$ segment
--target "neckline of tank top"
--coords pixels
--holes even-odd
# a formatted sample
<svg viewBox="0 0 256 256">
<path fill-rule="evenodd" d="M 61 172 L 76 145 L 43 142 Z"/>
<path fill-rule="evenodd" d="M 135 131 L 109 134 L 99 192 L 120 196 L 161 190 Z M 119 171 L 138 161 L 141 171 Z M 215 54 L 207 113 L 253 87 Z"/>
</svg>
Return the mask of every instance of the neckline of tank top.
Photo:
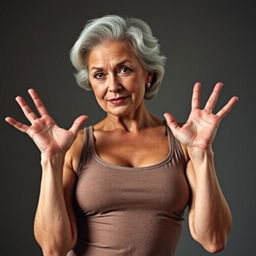
<svg viewBox="0 0 256 256">
<path fill-rule="evenodd" d="M 174 152 L 174 147 L 173 149 L 174 143 L 171 142 L 171 136 L 174 140 L 174 136 L 171 135 L 171 131 L 169 127 L 166 125 L 165 124 L 166 127 L 168 139 L 169 150 L 168 154 L 165 159 L 164 158 L 161 162 L 151 165 L 139 167 L 135 167 L 123 166 L 115 164 L 110 163 L 104 160 L 100 157 L 96 151 L 94 136 L 93 131 L 93 127 L 91 124 L 88 128 L 90 134 L 89 139 L 89 144 L 91 145 L 92 155 L 97 162 L 103 165 L 112 169 L 125 170 L 133 171 L 152 170 L 165 165 L 168 163 L 169 163 L 173 156 Z"/>
</svg>

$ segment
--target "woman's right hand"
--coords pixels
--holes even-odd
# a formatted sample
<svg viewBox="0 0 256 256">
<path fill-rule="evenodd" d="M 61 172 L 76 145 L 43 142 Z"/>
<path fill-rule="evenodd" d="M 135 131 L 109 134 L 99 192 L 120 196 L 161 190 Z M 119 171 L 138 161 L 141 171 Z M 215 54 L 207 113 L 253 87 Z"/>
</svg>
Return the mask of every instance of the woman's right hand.
<svg viewBox="0 0 256 256">
<path fill-rule="evenodd" d="M 5 119 L 9 124 L 13 126 L 17 129 L 23 132 L 28 134 L 33 140 L 43 155 L 47 156 L 51 156 L 59 153 L 64 154 L 71 146 L 76 137 L 79 130 L 88 117 L 84 115 L 77 117 L 68 131 L 58 126 L 56 123 L 48 113 L 42 101 L 37 93 L 34 89 L 29 89 L 28 91 L 38 111 L 41 116 L 39 117 L 34 113 L 23 98 L 19 96 L 16 99 L 24 114 L 31 124 L 31 127 L 18 121 L 11 117 L 6 117 Z"/>
</svg>

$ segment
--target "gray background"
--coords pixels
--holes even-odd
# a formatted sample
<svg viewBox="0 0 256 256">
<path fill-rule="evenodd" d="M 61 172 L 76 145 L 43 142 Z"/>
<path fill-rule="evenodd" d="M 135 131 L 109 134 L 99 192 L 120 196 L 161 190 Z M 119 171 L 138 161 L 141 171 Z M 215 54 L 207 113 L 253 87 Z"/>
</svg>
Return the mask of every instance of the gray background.
<svg viewBox="0 0 256 256">
<path fill-rule="evenodd" d="M 240 97 L 239 103 L 222 124 L 214 143 L 217 173 L 222 187 L 233 213 L 233 225 L 227 247 L 220 255 L 230 256 L 253 255 L 256 250 L 255 238 L 255 189 L 254 185 L 256 178 L 253 162 L 255 158 L 255 71 L 256 50 L 255 7 L 254 1 L 242 0 L 162 1 L 84 1 L 30 1 L 2 1 L 0 9 L 1 25 L 0 101 L 1 113 L 0 131 L 1 141 L 1 180 L 0 193 L 1 197 L 0 220 L 0 255 L 6 256 L 23 255 L 33 256 L 42 254 L 33 237 L 33 221 L 38 195 L 41 172 L 39 152 L 27 136 L 15 130 L 3 121 L 5 115 L 11 115 L 22 121 L 26 121 L 14 100 L 16 95 L 23 95 L 29 100 L 26 90 L 31 87 L 36 88 L 45 102 L 49 111 L 60 125 L 67 128 L 76 116 L 85 113 L 90 117 L 87 126 L 102 118 L 103 114 L 97 105 L 92 94 L 84 91 L 76 86 L 73 76 L 73 70 L 69 61 L 69 51 L 87 20 L 107 14 L 117 14 L 138 17 L 149 23 L 154 33 L 159 39 L 162 46 L 162 51 L 168 58 L 166 75 L 159 94 L 154 100 L 148 103 L 151 112 L 161 117 L 165 111 L 173 113 L 179 121 L 185 121 L 189 112 L 192 87 L 195 81 L 201 81 L 203 85 L 202 99 L 205 100 L 216 81 L 224 81 L 224 87 L 217 109 L 227 101 L 230 96 L 236 95 Z M 193 241 L 189 234 L 186 220 L 177 252 L 178 256 L 192 256 L 210 255 Z"/>
</svg>

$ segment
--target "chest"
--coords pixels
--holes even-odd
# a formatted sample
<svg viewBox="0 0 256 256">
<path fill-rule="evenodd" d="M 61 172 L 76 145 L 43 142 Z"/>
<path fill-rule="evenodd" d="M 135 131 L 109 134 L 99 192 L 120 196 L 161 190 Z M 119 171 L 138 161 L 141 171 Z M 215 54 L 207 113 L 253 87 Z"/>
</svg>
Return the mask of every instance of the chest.
<svg viewBox="0 0 256 256">
<path fill-rule="evenodd" d="M 134 169 L 130 168 L 122 169 L 103 165 L 97 162 L 93 158 L 87 162 L 86 168 L 80 174 L 76 189 L 76 195 L 80 208 L 89 215 L 101 214 L 114 211 L 124 211 L 143 210 L 160 212 L 167 215 L 174 215 L 183 211 L 187 204 L 189 196 L 189 190 L 182 166 L 170 164 L 155 168 L 148 168 Z"/>
<path fill-rule="evenodd" d="M 117 133 L 103 136 L 97 136 L 95 142 L 95 149 L 99 157 L 105 161 L 112 164 L 129 167 L 141 167 L 153 165 L 157 164 L 161 162 L 166 159 L 170 151 L 170 147 L 167 135 L 162 133 L 150 134 L 151 133 L 135 136 L 126 135 Z"/>
</svg>

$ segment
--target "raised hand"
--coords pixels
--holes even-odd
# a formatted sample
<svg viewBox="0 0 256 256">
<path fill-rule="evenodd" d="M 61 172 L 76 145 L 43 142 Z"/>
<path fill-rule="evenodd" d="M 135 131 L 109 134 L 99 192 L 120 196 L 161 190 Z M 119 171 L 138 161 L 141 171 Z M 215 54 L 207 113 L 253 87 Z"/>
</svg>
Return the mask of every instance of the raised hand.
<svg viewBox="0 0 256 256">
<path fill-rule="evenodd" d="M 217 83 L 214 88 L 204 108 L 200 110 L 200 94 L 201 84 L 197 82 L 194 86 L 191 107 L 191 111 L 187 121 L 181 125 L 177 123 L 175 119 L 171 114 L 167 113 L 164 114 L 168 125 L 172 131 L 175 137 L 188 148 L 192 148 L 209 149 L 215 136 L 218 127 L 223 118 L 230 112 L 234 105 L 238 101 L 238 97 L 232 97 L 224 107 L 214 115 L 213 110 L 215 106 L 223 85 L 222 83 Z"/>
<path fill-rule="evenodd" d="M 41 152 L 41 153 L 49 156 L 58 153 L 65 153 L 69 149 L 77 135 L 79 129 L 88 117 L 84 115 L 77 117 L 68 131 L 58 126 L 48 113 L 42 101 L 37 93 L 34 89 L 29 89 L 28 91 L 35 105 L 40 116 L 38 117 L 31 109 L 23 98 L 19 96 L 16 99 L 24 114 L 31 124 L 31 127 L 18 121 L 11 117 L 6 117 L 5 119 L 9 124 L 13 126 L 17 129 L 23 132 L 28 134 L 33 140 Z"/>
</svg>

